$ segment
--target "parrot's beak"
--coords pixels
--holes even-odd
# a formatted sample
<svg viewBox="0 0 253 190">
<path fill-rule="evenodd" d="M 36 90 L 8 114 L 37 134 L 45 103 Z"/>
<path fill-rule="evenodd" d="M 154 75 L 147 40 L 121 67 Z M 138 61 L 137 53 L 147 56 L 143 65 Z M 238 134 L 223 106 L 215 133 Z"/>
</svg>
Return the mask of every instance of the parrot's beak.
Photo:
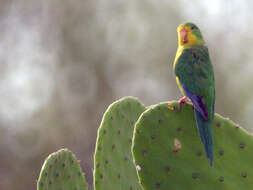
<svg viewBox="0 0 253 190">
<path fill-rule="evenodd" d="M 180 36 L 181 40 L 183 43 L 184 44 L 188 42 L 187 36 L 188 32 L 187 30 L 183 28 L 183 29 L 180 30 Z"/>
</svg>

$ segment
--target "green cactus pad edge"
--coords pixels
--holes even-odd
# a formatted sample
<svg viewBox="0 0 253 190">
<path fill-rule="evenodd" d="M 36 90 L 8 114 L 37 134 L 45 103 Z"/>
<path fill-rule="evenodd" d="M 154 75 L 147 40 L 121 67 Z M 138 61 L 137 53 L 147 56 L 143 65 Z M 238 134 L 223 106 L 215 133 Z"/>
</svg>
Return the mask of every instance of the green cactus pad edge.
<svg viewBox="0 0 253 190">
<path fill-rule="evenodd" d="M 54 153 L 50 154 L 43 164 L 37 184 L 37 190 L 87 190 L 85 179 L 79 164 L 74 154 L 67 149 L 62 149 Z"/>
<path fill-rule="evenodd" d="M 100 126 L 98 132 L 94 161 L 94 186 L 96 190 L 141 190 L 141 186 L 139 184 L 136 170 L 133 161 L 131 151 L 133 133 L 134 129 L 134 125 L 143 111 L 145 111 L 145 107 L 136 99 L 131 97 L 126 97 L 117 101 L 110 105 L 104 115 Z"/>
<path fill-rule="evenodd" d="M 185 189 L 190 190 L 226 190 L 253 189 L 253 137 L 235 123 L 216 114 L 212 125 L 214 140 L 214 167 L 211 168 L 205 154 L 204 149 L 199 136 L 195 122 L 193 106 L 188 104 L 182 106 L 180 111 L 177 111 L 177 101 L 169 102 L 169 108 L 167 103 L 163 103 L 151 107 L 143 113 L 137 122 L 135 127 L 132 151 L 138 174 L 139 179 L 142 185 L 145 190 L 152 190 L 156 189 L 165 190 Z"/>
</svg>

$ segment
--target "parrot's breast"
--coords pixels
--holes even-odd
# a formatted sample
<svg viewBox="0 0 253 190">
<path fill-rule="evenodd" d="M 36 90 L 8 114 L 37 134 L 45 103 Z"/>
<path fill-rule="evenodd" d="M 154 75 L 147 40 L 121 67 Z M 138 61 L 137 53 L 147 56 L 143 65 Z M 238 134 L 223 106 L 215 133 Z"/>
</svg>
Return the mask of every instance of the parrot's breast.
<svg viewBox="0 0 253 190">
<path fill-rule="evenodd" d="M 173 68 L 174 71 L 175 69 L 175 67 L 177 63 L 178 58 L 180 57 L 183 52 L 184 48 L 182 47 L 178 47 L 174 61 Z"/>
<path fill-rule="evenodd" d="M 178 77 L 176 77 L 176 81 L 181 92 L 184 96 L 186 96 L 183 88 L 180 82 Z"/>
</svg>

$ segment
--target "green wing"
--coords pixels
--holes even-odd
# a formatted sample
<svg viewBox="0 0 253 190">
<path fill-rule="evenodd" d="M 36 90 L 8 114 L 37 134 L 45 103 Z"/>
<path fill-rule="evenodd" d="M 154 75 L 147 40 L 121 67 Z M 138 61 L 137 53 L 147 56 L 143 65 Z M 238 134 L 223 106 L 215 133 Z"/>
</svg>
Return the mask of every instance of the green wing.
<svg viewBox="0 0 253 190">
<path fill-rule="evenodd" d="M 179 80 L 185 91 L 188 91 L 187 96 L 192 96 L 188 98 L 190 98 L 195 106 L 195 102 L 201 101 L 204 105 L 209 116 L 214 114 L 215 89 L 213 69 L 211 63 L 207 47 L 203 46 L 198 47 L 194 47 L 185 49 L 177 60 L 175 68 L 175 73 Z M 201 99 L 199 100 L 193 101 L 197 98 Z"/>
</svg>

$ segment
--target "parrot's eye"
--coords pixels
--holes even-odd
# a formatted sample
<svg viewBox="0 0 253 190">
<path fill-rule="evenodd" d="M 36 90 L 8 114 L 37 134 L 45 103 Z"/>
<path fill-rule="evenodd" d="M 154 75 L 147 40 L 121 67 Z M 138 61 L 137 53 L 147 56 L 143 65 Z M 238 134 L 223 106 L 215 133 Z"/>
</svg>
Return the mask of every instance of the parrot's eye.
<svg viewBox="0 0 253 190">
<path fill-rule="evenodd" d="M 191 30 L 195 30 L 196 28 L 196 26 L 191 26 Z"/>
</svg>

